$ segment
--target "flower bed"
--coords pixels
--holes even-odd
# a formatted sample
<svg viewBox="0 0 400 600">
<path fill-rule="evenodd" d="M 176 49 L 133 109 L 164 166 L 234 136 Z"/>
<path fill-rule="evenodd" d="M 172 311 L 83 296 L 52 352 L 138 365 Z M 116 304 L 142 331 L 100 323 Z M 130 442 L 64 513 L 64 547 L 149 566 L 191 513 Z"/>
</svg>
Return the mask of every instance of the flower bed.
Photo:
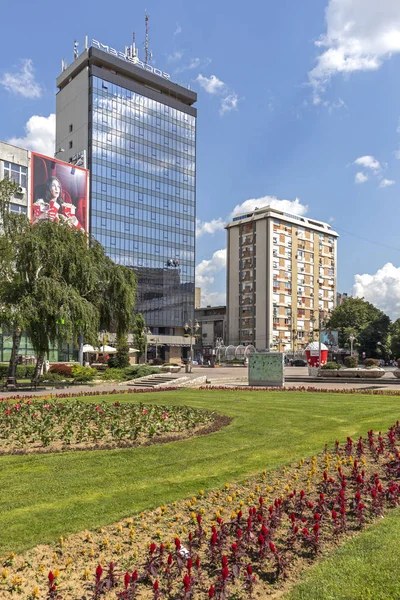
<svg viewBox="0 0 400 600">
<path fill-rule="evenodd" d="M 17 558 L 12 554 L 5 559 L 0 574 L 0 593 L 19 592 L 29 598 L 89 599 L 114 598 L 129 600 L 136 598 L 224 599 L 233 598 L 270 597 L 292 584 L 304 569 L 322 554 L 384 515 L 386 509 L 400 505 L 400 423 L 396 422 L 385 435 L 369 431 L 365 437 L 354 440 L 348 437 L 345 446 L 338 443 L 308 460 L 303 459 L 289 468 L 285 467 L 278 473 L 264 473 L 240 484 L 226 483 L 222 489 L 206 494 L 201 490 L 190 499 L 138 515 L 105 528 L 61 538 L 54 546 L 40 546 Z"/>
<path fill-rule="evenodd" d="M 97 404 L 82 401 L 56 402 L 52 403 L 29 400 L 25 403 L 3 402 L 0 412 L 0 454 L 77 449 L 86 449 L 144 444 L 150 441 L 180 439 L 200 432 L 202 428 L 211 427 L 219 421 L 214 413 L 186 407 L 170 406 L 158 406 L 139 404 L 127 404 L 101 402 Z"/>
</svg>

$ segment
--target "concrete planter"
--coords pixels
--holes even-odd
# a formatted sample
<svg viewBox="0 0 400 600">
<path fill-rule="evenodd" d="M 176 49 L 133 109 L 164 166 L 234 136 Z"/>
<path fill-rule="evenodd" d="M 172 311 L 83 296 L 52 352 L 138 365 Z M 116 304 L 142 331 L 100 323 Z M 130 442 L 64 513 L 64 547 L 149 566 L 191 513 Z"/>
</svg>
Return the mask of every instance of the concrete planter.
<svg viewBox="0 0 400 600">
<path fill-rule="evenodd" d="M 339 370 L 331 370 L 325 369 L 327 370 L 321 369 L 320 373 L 321 377 L 326 378 L 335 378 L 339 377 Z"/>
<path fill-rule="evenodd" d="M 393 374 L 395 377 L 400 379 L 400 369 L 395 369 L 397 370 L 393 371 Z"/>
<path fill-rule="evenodd" d="M 160 367 L 161 371 L 171 373 L 176 373 L 180 372 L 181 368 L 181 366 L 177 365 L 175 366 L 162 366 Z"/>
<path fill-rule="evenodd" d="M 340 369 L 338 372 L 339 377 L 344 378 L 361 378 L 365 379 L 366 378 L 370 379 L 371 378 L 375 379 L 383 377 L 385 373 L 384 369 L 377 368 L 367 369 L 360 369 L 356 368 L 352 369 L 350 368 Z"/>
</svg>

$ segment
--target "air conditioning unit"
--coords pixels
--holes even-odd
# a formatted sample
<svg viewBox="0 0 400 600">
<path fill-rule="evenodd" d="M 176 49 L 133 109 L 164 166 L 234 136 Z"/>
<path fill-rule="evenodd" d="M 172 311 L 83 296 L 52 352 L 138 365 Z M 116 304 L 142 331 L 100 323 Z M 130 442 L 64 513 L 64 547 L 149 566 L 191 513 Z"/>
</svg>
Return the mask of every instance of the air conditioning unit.
<svg viewBox="0 0 400 600">
<path fill-rule="evenodd" d="M 19 195 L 23 195 L 26 194 L 26 188 L 22 186 L 18 186 L 17 192 Z"/>
</svg>

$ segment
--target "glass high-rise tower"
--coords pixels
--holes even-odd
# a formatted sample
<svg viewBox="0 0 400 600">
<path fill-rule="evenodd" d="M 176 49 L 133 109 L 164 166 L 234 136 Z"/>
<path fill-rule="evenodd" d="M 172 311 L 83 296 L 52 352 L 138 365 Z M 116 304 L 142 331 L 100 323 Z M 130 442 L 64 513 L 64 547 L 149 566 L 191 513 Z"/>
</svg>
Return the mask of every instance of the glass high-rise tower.
<svg viewBox="0 0 400 600">
<path fill-rule="evenodd" d="M 185 322 L 193 318 L 194 302 L 196 177 L 196 109 L 193 105 L 198 97 L 194 92 L 170 81 L 168 75 L 139 61 L 131 48 L 122 54 L 93 40 L 92 46 L 85 50 L 57 79 L 56 149 L 58 158 L 71 162 L 84 157 L 90 172 L 90 231 L 116 263 L 133 268 L 138 277 L 137 310 L 143 313 L 147 324 L 155 335 L 171 337 L 170 342 L 165 338 L 166 359 L 172 355 L 167 349 L 188 343 L 182 336 Z"/>
</svg>

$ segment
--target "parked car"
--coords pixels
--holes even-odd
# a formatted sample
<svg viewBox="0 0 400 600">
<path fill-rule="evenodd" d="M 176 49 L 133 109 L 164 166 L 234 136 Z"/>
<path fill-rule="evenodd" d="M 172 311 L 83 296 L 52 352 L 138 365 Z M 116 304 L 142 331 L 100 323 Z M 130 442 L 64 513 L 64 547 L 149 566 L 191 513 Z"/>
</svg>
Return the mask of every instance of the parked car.
<svg viewBox="0 0 400 600">
<path fill-rule="evenodd" d="M 301 359 L 291 360 L 291 366 L 302 367 L 303 367 L 307 366 L 307 362 L 304 360 Z"/>
</svg>

